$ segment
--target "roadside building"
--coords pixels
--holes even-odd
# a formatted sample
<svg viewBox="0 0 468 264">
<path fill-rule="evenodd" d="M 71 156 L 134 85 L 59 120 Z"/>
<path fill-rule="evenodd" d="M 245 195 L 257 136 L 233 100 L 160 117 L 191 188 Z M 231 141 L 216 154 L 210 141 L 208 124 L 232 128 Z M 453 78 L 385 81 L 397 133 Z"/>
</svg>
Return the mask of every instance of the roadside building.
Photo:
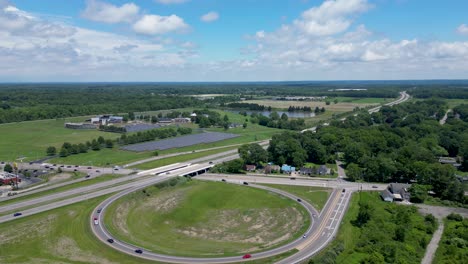
<svg viewBox="0 0 468 264">
<path fill-rule="evenodd" d="M 409 189 L 411 186 L 411 184 L 393 183 L 391 183 L 385 190 L 380 193 L 381 198 L 385 201 L 391 202 L 396 201 L 408 201 L 410 200 L 410 196 Z"/>
<path fill-rule="evenodd" d="M 315 174 L 315 170 L 314 168 L 310 168 L 302 167 L 299 172 L 300 172 L 301 175 L 313 176 L 311 175 Z"/>
<path fill-rule="evenodd" d="M 272 164 L 267 164 L 269 165 L 265 166 L 265 173 L 268 174 L 273 173 L 280 172 L 280 166 Z"/>
<path fill-rule="evenodd" d="M 96 129 L 97 127 L 98 126 L 92 123 L 65 123 L 65 128 L 74 129 Z"/>
<path fill-rule="evenodd" d="M 3 185 L 9 185 L 13 183 L 21 182 L 21 180 L 14 174 L 9 173 L 7 172 L 1 171 L 0 174 L 0 183 Z"/>
<path fill-rule="evenodd" d="M 296 168 L 292 166 L 285 164 L 283 164 L 281 168 L 281 171 L 284 173 L 291 173 L 296 171 Z"/>
<path fill-rule="evenodd" d="M 256 166 L 254 165 L 245 165 L 245 170 L 249 172 L 251 172 L 256 170 Z"/>
<path fill-rule="evenodd" d="M 177 124 L 186 123 L 191 123 L 191 119 L 189 118 L 175 118 L 170 121 Z"/>
</svg>

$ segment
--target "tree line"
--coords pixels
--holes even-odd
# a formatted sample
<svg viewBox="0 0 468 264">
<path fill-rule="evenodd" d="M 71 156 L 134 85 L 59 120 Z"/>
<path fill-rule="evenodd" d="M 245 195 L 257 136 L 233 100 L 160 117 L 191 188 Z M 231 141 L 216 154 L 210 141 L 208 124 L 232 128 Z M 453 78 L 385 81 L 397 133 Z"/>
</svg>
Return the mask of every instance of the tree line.
<svg viewBox="0 0 468 264">
<path fill-rule="evenodd" d="M 415 182 L 422 185 L 430 185 L 429 189 L 434 192 L 436 197 L 467 204 L 463 194 L 463 187 L 456 177 L 457 169 L 450 165 L 439 163 L 439 156 L 449 156 L 454 157 L 462 163 L 461 170 L 468 171 L 468 123 L 455 117 L 448 119 L 446 124 L 442 126 L 438 121 L 443 115 L 448 107 L 445 102 L 433 99 L 389 107 L 383 107 L 379 113 L 369 114 L 364 111 L 355 116 L 348 117 L 345 121 L 337 120 L 330 121 L 330 126 L 318 127 L 316 134 L 308 131 L 303 134 L 288 132 L 273 136 L 268 149 L 271 160 L 278 164 L 288 163 L 300 167 L 307 161 L 323 163 L 340 157 L 346 162 L 347 174 L 350 180 L 361 180 L 371 182 L 402 182 L 406 183 Z"/>
<path fill-rule="evenodd" d="M 295 119 L 290 119 L 284 112 L 281 116 L 275 111 L 270 114 L 270 117 L 267 117 L 261 114 L 253 113 L 251 115 L 250 121 L 254 124 L 258 124 L 262 126 L 267 126 L 267 127 L 283 129 L 292 130 L 303 130 L 305 127 L 305 122 L 303 118 Z"/>
</svg>

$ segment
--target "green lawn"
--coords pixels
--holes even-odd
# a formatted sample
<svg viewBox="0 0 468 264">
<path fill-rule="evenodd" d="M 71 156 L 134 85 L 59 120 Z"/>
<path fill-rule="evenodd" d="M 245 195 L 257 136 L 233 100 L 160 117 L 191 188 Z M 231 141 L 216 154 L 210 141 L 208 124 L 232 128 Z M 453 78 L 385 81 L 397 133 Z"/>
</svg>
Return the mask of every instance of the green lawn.
<svg viewBox="0 0 468 264">
<path fill-rule="evenodd" d="M 327 188 L 320 187 L 302 186 L 288 185 L 266 184 L 260 184 L 267 186 L 286 191 L 297 196 L 313 205 L 315 209 L 316 209 L 320 212 L 325 205 L 332 190 Z"/>
<path fill-rule="evenodd" d="M 183 256 L 214 257 L 239 255 L 261 251 L 284 244 L 300 236 L 307 228 L 309 224 L 307 213 L 299 204 L 291 200 L 263 190 L 237 185 L 218 182 L 189 181 L 180 183 L 174 187 L 157 188 L 153 186 L 126 196 L 113 203 L 105 213 L 104 221 L 109 230 L 115 237 L 156 252 Z M 282 237 L 284 238 L 276 242 L 271 242 Z"/>
<path fill-rule="evenodd" d="M 351 200 L 350 206 L 344 217 L 339 229 L 337 236 L 333 242 L 316 256 L 312 260 L 310 263 L 335 263 L 339 264 L 378 263 L 420 263 L 425 252 L 425 248 L 432 236 L 428 230 L 435 230 L 437 227 L 425 221 L 424 217 L 417 213 L 417 208 L 408 206 L 382 202 L 380 198 L 378 192 L 362 192 L 354 194 Z M 359 210 L 359 200 L 370 205 L 370 220 L 360 228 L 352 223 L 357 217 Z M 397 230 L 403 231 L 400 234 Z M 401 235 L 397 237 L 397 232 Z"/>
<path fill-rule="evenodd" d="M 45 150 L 49 146 L 54 146 L 58 148 L 65 142 L 76 143 L 82 143 L 102 136 L 107 139 L 117 138 L 119 134 L 103 132 L 96 130 L 80 130 L 68 129 L 64 127 L 64 122 L 77 122 L 84 121 L 87 117 L 74 117 L 76 118 L 56 119 L 3 124 L 0 125 L 0 132 L 2 139 L 0 142 L 0 160 L 5 160 L 12 161 L 20 157 L 25 156 L 27 161 L 37 159 L 46 156 Z"/>
<path fill-rule="evenodd" d="M 8 204 L 15 203 L 20 201 L 29 200 L 39 197 L 43 196 L 57 193 L 81 187 L 87 186 L 98 183 L 118 178 L 122 176 L 117 174 L 111 174 L 107 175 L 103 175 L 96 177 L 91 178 L 87 180 L 71 184 L 66 185 L 61 187 L 54 188 L 40 192 L 35 193 L 28 195 L 20 196 L 16 198 L 4 201 L 0 201 L 1 206 Z"/>
<path fill-rule="evenodd" d="M 100 197 L 35 215 L 19 218 L 12 221 L 0 224 L 0 263 L 95 263 L 120 263 L 124 264 L 143 263 L 156 263 L 121 253 L 112 249 L 95 238 L 90 229 L 90 216 L 92 211 L 105 197 Z"/>
</svg>

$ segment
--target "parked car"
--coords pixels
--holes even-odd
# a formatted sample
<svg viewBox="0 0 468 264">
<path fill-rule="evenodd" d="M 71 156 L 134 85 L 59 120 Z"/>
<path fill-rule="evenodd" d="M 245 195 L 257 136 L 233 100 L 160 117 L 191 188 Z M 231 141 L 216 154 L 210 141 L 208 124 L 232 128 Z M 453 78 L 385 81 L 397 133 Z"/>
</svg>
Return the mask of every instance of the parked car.
<svg viewBox="0 0 468 264">
<path fill-rule="evenodd" d="M 75 172 L 79 170 L 75 169 L 74 169 Z"/>
<path fill-rule="evenodd" d="M 79 165 L 75 165 L 75 167 L 79 167 Z"/>
<path fill-rule="evenodd" d="M 96 170 L 97 173 L 101 172 L 99 171 L 101 170 Z"/>
<path fill-rule="evenodd" d="M 107 239 L 108 242 L 112 244 L 113 242 L 114 244 L 114 240 L 111 238 Z"/>
<path fill-rule="evenodd" d="M 226 182 L 226 180 L 224 179 L 220 180 L 223 182 Z"/>
<path fill-rule="evenodd" d="M 91 176 L 89 174 L 84 177 L 86 178 L 90 178 Z"/>
<path fill-rule="evenodd" d="M 68 164 L 67 168 L 71 168 L 73 166 L 69 165 Z"/>
<path fill-rule="evenodd" d="M 92 169 L 92 167 L 88 167 L 87 169 Z"/>
<path fill-rule="evenodd" d="M 343 194 L 345 191 L 345 189 L 342 189 Z"/>
<path fill-rule="evenodd" d="M 136 253 L 141 254 L 144 252 L 140 249 L 136 249 L 135 252 Z"/>
<path fill-rule="evenodd" d="M 252 258 L 251 257 L 251 255 L 250 254 L 246 254 L 241 258 L 246 259 Z"/>
<path fill-rule="evenodd" d="M 373 185 L 372 188 L 378 188 L 378 186 Z"/>
<path fill-rule="evenodd" d="M 243 182 L 244 185 L 249 185 L 248 182 Z"/>
<path fill-rule="evenodd" d="M 210 160 L 209 164 L 213 164 L 212 160 L 211 162 Z"/>
<path fill-rule="evenodd" d="M 23 214 L 19 212 L 15 213 L 12 215 L 15 217 L 21 216 Z"/>
</svg>

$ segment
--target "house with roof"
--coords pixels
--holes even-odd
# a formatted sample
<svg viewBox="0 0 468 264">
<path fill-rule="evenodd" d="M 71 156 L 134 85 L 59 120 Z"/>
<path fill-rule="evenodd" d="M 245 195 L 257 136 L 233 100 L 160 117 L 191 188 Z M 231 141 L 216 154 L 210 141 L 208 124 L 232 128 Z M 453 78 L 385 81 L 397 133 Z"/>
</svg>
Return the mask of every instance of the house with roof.
<svg viewBox="0 0 468 264">
<path fill-rule="evenodd" d="M 439 163 L 444 164 L 448 164 L 453 166 L 457 168 L 461 166 L 461 164 L 457 162 L 457 159 L 452 157 L 439 157 Z"/>
<path fill-rule="evenodd" d="M 249 172 L 255 171 L 256 169 L 256 165 L 251 165 L 247 164 L 246 166 L 245 164 L 245 170 Z"/>
<path fill-rule="evenodd" d="M 291 173 L 296 171 L 296 168 L 292 166 L 285 164 L 283 164 L 281 168 L 281 171 L 284 173 Z"/>
<path fill-rule="evenodd" d="M 303 175 L 313 176 L 316 175 L 321 175 L 319 176 L 327 175 L 329 172 L 329 170 L 327 166 L 325 165 L 321 165 L 318 167 L 311 167 L 313 168 L 302 167 L 299 172 Z"/>
<path fill-rule="evenodd" d="M 388 187 L 383 191 L 380 194 L 381 198 L 385 201 L 391 202 L 396 201 L 409 201 L 410 199 L 410 194 L 409 190 L 411 186 L 411 184 L 394 183 L 390 183 Z"/>
<path fill-rule="evenodd" d="M 269 165 L 265 166 L 265 173 L 267 174 L 271 173 L 280 172 L 281 169 L 280 166 L 272 164 L 267 164 Z"/>
</svg>

